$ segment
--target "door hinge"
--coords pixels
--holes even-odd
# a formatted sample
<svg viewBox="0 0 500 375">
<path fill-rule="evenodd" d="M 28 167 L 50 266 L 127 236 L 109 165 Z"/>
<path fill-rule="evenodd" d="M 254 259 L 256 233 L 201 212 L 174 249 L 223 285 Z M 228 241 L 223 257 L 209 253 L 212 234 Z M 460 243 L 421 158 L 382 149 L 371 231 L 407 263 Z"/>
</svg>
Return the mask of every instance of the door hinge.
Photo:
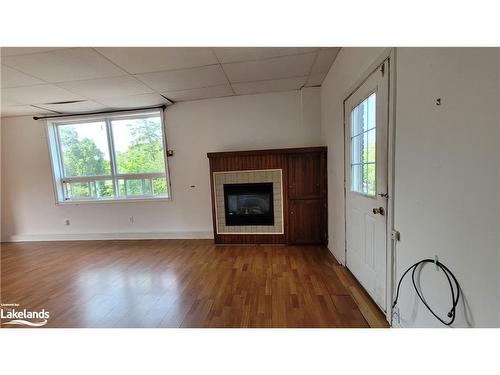
<svg viewBox="0 0 500 375">
<path fill-rule="evenodd" d="M 384 76 L 385 72 L 385 63 L 386 62 L 382 63 L 380 70 L 382 74 L 382 78 Z"/>
<path fill-rule="evenodd" d="M 391 239 L 395 241 L 400 241 L 400 232 L 396 230 L 392 230 L 391 233 Z"/>
</svg>

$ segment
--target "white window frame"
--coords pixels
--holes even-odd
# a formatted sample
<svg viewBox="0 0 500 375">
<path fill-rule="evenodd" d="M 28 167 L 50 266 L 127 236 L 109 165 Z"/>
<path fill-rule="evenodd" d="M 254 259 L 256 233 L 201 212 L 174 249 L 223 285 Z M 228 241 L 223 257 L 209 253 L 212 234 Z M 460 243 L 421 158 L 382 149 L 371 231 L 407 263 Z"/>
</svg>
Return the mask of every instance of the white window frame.
<svg viewBox="0 0 500 375">
<path fill-rule="evenodd" d="M 94 114 L 71 117 L 63 116 L 46 120 L 47 138 L 51 161 L 55 196 L 56 205 L 66 205 L 86 203 L 102 203 L 172 200 L 171 186 L 169 174 L 166 132 L 163 109 L 149 109 L 126 112 L 118 112 L 102 114 Z M 145 118 L 160 115 L 165 167 L 165 173 L 151 173 L 123 174 L 117 173 L 113 135 L 111 122 L 116 120 Z M 110 175 L 94 176 L 65 177 L 64 172 L 62 148 L 60 143 L 59 126 L 97 121 L 105 122 L 110 159 L 111 171 Z M 113 198 L 69 198 L 66 188 L 66 183 L 88 183 L 90 190 L 90 185 L 103 180 L 111 180 L 113 184 Z M 146 194 L 119 196 L 119 180 L 124 180 L 125 190 L 127 192 L 127 181 L 142 179 L 144 184 L 144 179 L 149 179 L 150 187 L 152 192 L 152 183 L 154 178 L 166 178 L 167 194 L 161 195 Z"/>
</svg>

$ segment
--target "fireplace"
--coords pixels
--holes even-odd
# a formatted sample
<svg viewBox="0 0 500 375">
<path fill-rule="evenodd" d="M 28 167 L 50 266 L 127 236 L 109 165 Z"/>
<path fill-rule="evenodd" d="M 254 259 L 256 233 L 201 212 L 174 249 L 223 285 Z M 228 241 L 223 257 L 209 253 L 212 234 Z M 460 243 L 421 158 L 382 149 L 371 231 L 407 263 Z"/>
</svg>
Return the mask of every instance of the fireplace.
<svg viewBox="0 0 500 375">
<path fill-rule="evenodd" d="M 226 226 L 248 226 L 252 225 L 267 226 L 274 226 L 273 182 L 264 182 L 262 183 L 249 183 L 223 184 L 224 195 L 225 221 Z"/>
<path fill-rule="evenodd" d="M 326 190 L 326 147 L 309 148 L 209 153 L 214 241 L 218 244 L 244 244 L 325 243 L 327 239 Z"/>
</svg>

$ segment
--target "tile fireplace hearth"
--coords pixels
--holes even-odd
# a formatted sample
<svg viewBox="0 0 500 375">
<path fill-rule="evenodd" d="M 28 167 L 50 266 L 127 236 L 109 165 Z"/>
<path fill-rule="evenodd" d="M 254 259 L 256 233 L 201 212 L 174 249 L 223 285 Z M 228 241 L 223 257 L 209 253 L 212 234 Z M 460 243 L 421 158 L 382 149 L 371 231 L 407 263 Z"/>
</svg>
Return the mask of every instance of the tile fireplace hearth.
<svg viewBox="0 0 500 375">
<path fill-rule="evenodd" d="M 282 171 L 281 169 L 271 170 L 213 172 L 215 191 L 216 228 L 218 234 L 271 234 L 283 234 Z"/>
</svg>

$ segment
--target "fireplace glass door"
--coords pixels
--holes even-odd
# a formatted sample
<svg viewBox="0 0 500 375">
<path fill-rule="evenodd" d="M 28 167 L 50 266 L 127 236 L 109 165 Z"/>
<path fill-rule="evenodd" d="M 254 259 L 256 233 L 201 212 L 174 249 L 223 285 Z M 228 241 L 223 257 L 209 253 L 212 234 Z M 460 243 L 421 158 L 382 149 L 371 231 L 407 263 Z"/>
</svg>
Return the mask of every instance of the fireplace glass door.
<svg viewBox="0 0 500 375">
<path fill-rule="evenodd" d="M 273 182 L 255 183 L 223 184 L 224 191 L 225 215 L 226 226 L 232 226 L 258 225 L 262 226 L 266 225 L 273 226 L 274 222 L 273 189 Z"/>
</svg>

